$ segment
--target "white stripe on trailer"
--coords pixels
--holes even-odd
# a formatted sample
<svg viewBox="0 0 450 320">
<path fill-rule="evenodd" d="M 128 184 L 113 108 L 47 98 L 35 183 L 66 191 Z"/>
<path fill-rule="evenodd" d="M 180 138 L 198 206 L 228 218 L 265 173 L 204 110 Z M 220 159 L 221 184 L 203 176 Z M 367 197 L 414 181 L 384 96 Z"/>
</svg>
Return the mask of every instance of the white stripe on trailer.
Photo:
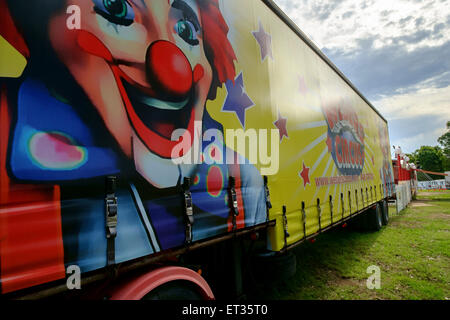
<svg viewBox="0 0 450 320">
<path fill-rule="evenodd" d="M 131 183 L 130 186 L 137 204 L 141 216 L 144 222 L 146 228 L 150 236 L 152 244 L 155 250 L 155 252 L 157 252 L 161 251 L 154 231 L 152 226 L 149 220 L 141 199 L 134 184 Z"/>
<path fill-rule="evenodd" d="M 321 120 L 323 121 L 310 122 L 302 123 L 296 126 L 295 126 L 290 130 L 303 130 L 327 126 L 327 124 L 325 120 Z"/>
<path fill-rule="evenodd" d="M 310 151 L 320 143 L 326 139 L 327 137 L 327 131 L 317 138 L 307 146 L 304 148 L 294 157 L 286 164 L 288 166 L 295 162 L 297 162 L 302 156 Z"/>
<path fill-rule="evenodd" d="M 322 161 L 325 156 L 328 152 L 328 148 L 326 147 L 321 154 L 310 171 L 310 176 L 314 176 L 313 175 L 318 166 Z M 327 171 L 328 167 L 327 165 L 327 168 L 324 170 Z M 331 160 L 331 156 L 329 159 Z"/>
</svg>

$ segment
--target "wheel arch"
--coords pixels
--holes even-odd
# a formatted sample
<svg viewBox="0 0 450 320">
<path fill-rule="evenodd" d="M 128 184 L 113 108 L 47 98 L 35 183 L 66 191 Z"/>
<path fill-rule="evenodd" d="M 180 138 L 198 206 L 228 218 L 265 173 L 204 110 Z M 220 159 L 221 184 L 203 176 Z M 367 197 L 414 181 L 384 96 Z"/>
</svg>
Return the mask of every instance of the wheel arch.
<svg viewBox="0 0 450 320">
<path fill-rule="evenodd" d="M 204 278 L 196 272 L 188 268 L 173 266 L 166 266 L 144 273 L 138 275 L 128 279 L 121 284 L 111 290 L 111 300 L 140 300 L 148 293 L 164 284 L 175 281 L 186 281 L 194 285 L 205 300 L 213 300 L 214 296 L 210 287 Z"/>
</svg>

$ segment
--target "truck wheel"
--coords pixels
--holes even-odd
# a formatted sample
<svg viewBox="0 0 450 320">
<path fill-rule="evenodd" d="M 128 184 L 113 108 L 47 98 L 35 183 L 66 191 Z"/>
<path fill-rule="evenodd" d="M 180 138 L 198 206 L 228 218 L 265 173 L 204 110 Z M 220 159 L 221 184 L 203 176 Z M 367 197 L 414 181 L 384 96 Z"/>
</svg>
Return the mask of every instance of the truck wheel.
<svg viewBox="0 0 450 320">
<path fill-rule="evenodd" d="M 369 231 L 379 231 L 382 227 L 383 221 L 382 216 L 382 212 L 380 203 L 377 203 L 375 208 L 371 209 L 369 209 L 367 213 L 365 213 L 366 224 L 368 232 Z"/>
<path fill-rule="evenodd" d="M 386 200 L 383 200 L 381 206 L 382 204 L 382 219 L 383 225 L 387 225 L 389 221 L 389 217 L 388 204 Z"/>
<path fill-rule="evenodd" d="M 365 213 L 362 213 L 348 220 L 348 224 L 351 230 L 354 230 L 359 232 L 363 232 L 367 229 L 366 224 L 366 220 Z"/>
<path fill-rule="evenodd" d="M 200 293 L 196 290 L 194 285 L 186 281 L 173 281 L 162 285 L 156 288 L 144 296 L 141 300 L 204 300 Z"/>
</svg>

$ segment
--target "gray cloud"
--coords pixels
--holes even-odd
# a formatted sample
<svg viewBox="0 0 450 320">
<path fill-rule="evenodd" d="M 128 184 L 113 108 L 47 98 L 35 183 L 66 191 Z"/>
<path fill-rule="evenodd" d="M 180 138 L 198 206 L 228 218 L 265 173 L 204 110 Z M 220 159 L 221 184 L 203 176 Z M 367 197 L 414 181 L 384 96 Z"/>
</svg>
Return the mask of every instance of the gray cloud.
<svg viewBox="0 0 450 320">
<path fill-rule="evenodd" d="M 401 27 L 403 27 L 409 22 L 414 19 L 412 16 L 408 16 L 408 17 L 400 19 L 399 22 L 398 22 Z M 416 19 L 416 24 L 417 22 L 417 20 L 420 20 L 418 19 Z M 423 18 L 419 18 L 421 19 Z"/>
<path fill-rule="evenodd" d="M 387 10 L 383 10 L 380 14 L 381 16 L 386 17 L 393 13 L 393 11 Z"/>
<path fill-rule="evenodd" d="M 396 93 L 398 89 L 411 87 L 432 78 L 434 86 L 443 87 L 450 84 L 450 74 L 446 71 L 450 71 L 450 40 L 440 46 L 430 47 L 426 46 L 418 48 L 412 51 L 407 51 L 403 43 L 413 43 L 428 35 L 419 31 L 411 36 L 405 36 L 394 39 L 393 44 L 378 48 L 374 48 L 373 43 L 376 39 L 375 37 L 358 40 L 359 49 L 349 53 L 338 50 L 329 50 L 325 48 L 323 51 L 369 99 L 375 99 L 382 95 L 391 95 Z"/>
<path fill-rule="evenodd" d="M 418 134 L 417 127 L 435 128 L 440 125 L 443 128 L 445 128 L 446 119 L 442 119 L 437 115 L 426 115 L 419 117 L 408 117 L 405 111 L 405 117 L 398 119 L 394 119 L 390 121 L 389 126 L 396 129 L 391 129 L 393 134 L 391 138 L 397 140 L 407 138 L 411 138 Z"/>
<path fill-rule="evenodd" d="M 445 10 L 448 0 L 413 0 L 401 1 L 401 6 L 386 6 L 375 0 L 276 0 L 288 13 L 292 11 L 299 26 L 313 36 L 324 52 L 355 85 L 387 118 L 389 122 L 391 144 L 401 145 L 404 151 L 411 152 L 423 145 L 437 145 L 436 140 L 445 127 L 445 122 L 450 114 L 448 108 L 450 77 L 450 14 Z"/>
<path fill-rule="evenodd" d="M 433 29 L 433 33 L 436 34 L 438 34 L 445 29 L 445 24 L 443 23 L 439 23 L 435 25 L 434 25 Z"/>
<path fill-rule="evenodd" d="M 326 3 L 312 2 L 312 11 L 314 15 L 318 20 L 323 21 L 328 19 L 329 17 L 334 11 L 336 9 L 340 6 L 341 2 L 342 1 L 336 0 L 338 1 L 330 1 Z"/>
<path fill-rule="evenodd" d="M 349 11 L 345 12 L 342 16 L 343 19 L 347 19 L 351 17 L 355 14 L 354 11 Z"/>
<path fill-rule="evenodd" d="M 433 33 L 431 30 L 420 30 L 411 34 L 402 36 L 395 37 L 391 38 L 394 43 L 398 43 L 415 44 L 419 43 L 422 41 L 431 37 Z"/>
<path fill-rule="evenodd" d="M 288 0 L 278 0 L 277 3 L 283 6 L 284 10 L 288 12 L 292 10 L 297 9 L 302 5 L 308 5 L 310 8 L 309 13 L 311 14 L 312 18 L 317 19 L 321 21 L 327 20 L 334 11 L 342 4 L 343 0 L 316 1 L 317 0 L 303 0 L 295 2 Z"/>
<path fill-rule="evenodd" d="M 389 120 L 389 133 L 391 145 L 400 145 L 403 151 L 409 153 L 414 151 L 422 145 L 427 145 L 434 146 L 438 144 L 437 141 L 439 134 L 433 133 L 433 130 L 440 128 L 444 129 L 447 120 L 437 115 L 426 115 L 428 116 L 414 117 L 406 117 L 398 119 Z"/>
<path fill-rule="evenodd" d="M 415 19 L 415 24 L 416 28 L 420 27 L 425 21 L 426 20 L 422 17 L 418 17 L 420 18 Z"/>
</svg>

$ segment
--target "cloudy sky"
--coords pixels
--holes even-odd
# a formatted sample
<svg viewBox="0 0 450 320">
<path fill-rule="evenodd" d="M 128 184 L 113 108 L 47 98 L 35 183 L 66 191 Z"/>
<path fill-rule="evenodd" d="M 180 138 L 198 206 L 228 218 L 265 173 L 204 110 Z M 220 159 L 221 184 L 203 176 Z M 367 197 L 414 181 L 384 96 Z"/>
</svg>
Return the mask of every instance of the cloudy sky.
<svg viewBox="0 0 450 320">
<path fill-rule="evenodd" d="M 275 0 L 278 6 L 292 19 L 388 120 L 389 125 L 391 145 L 400 145 L 404 152 L 411 152 L 423 145 L 437 145 L 437 138 L 445 132 L 446 121 L 450 119 L 450 0 Z"/>
</svg>

